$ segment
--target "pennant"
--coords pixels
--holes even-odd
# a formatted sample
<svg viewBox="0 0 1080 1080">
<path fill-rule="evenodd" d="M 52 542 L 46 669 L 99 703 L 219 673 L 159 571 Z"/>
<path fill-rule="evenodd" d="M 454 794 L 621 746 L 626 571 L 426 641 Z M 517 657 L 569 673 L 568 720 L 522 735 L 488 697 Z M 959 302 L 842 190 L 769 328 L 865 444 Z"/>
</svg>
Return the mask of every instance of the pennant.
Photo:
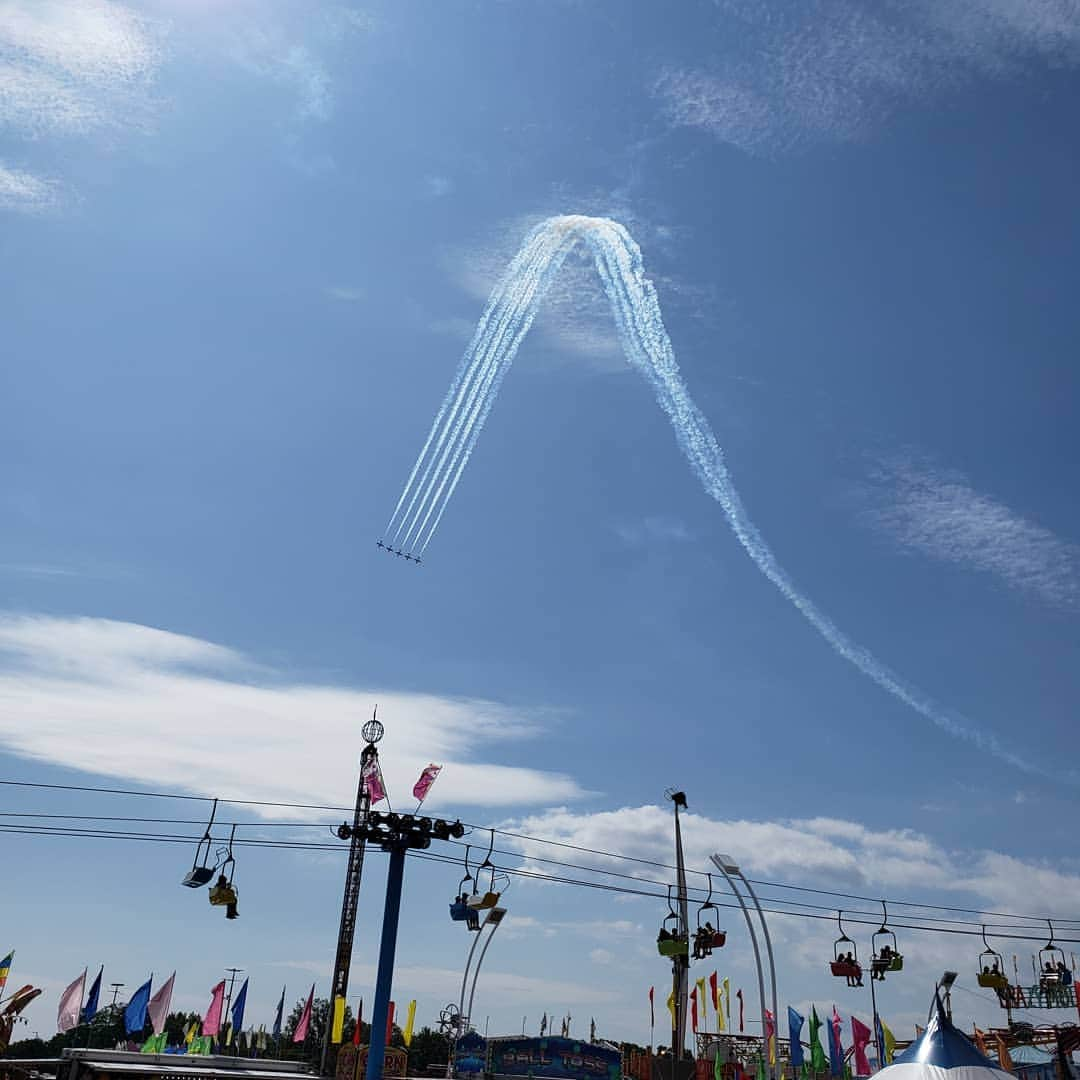
<svg viewBox="0 0 1080 1080">
<path fill-rule="evenodd" d="M 175 970 L 168 980 L 148 1002 L 147 1011 L 152 1027 L 153 1034 L 158 1035 L 164 1031 L 165 1023 L 171 1003 L 175 977 Z"/>
<path fill-rule="evenodd" d="M 103 964 L 92 984 L 83 1009 L 83 1022 L 89 1023 L 98 1012 L 100 992 L 103 974 Z M 2 989 L 4 981 L 2 964 L 0 964 L 0 989 Z"/>
<path fill-rule="evenodd" d="M 391 1000 L 388 1006 L 386 1029 L 386 1035 L 385 1039 L 386 1045 L 390 1045 L 392 1039 L 392 1035 L 394 1023 L 395 1011 L 395 1003 Z"/>
<path fill-rule="evenodd" d="M 69 984 L 61 996 L 58 1009 L 57 1020 L 57 1032 L 66 1032 L 78 1026 L 85 984 L 86 969 L 83 973 Z"/>
<path fill-rule="evenodd" d="M 698 1030 L 698 991 L 696 985 L 689 995 L 691 1009 L 692 1031 L 696 1034 Z"/>
<path fill-rule="evenodd" d="M 298 1023 L 292 1039 L 293 1043 L 304 1043 L 308 1035 L 311 1023 L 314 992 L 314 983 L 312 987 Z"/>
<path fill-rule="evenodd" d="M 718 980 L 718 976 L 715 970 L 709 977 L 710 997 L 714 1012 L 720 1013 L 720 1002 Z M 720 1030 L 723 1030 L 722 1021 L 721 1017 Z"/>
<path fill-rule="evenodd" d="M 882 1060 L 879 1064 L 879 1068 L 883 1065 L 892 1064 L 895 1048 L 895 1037 L 882 1018 L 877 1016 L 877 1025 L 878 1045 Z"/>
<path fill-rule="evenodd" d="M 14 949 L 0 961 L 0 991 L 1 993 L 8 979 L 14 956 Z"/>
<path fill-rule="evenodd" d="M 765 1009 L 764 1028 L 766 1039 L 766 1043 L 768 1051 L 769 1065 L 775 1065 L 776 1059 L 776 1041 L 775 1037 L 776 1029 L 775 1019 L 771 1011 Z"/>
<path fill-rule="evenodd" d="M 809 1022 L 811 1058 L 811 1069 L 816 1074 L 823 1072 L 828 1068 L 828 1062 L 820 1042 L 819 1034 L 822 1023 L 816 1012 L 816 1007 L 812 1006 L 811 1016 Z"/>
<path fill-rule="evenodd" d="M 724 1080 L 723 1073 L 723 1066 L 721 1060 L 721 1054 L 718 1052 L 714 1054 L 713 1065 L 713 1080 Z M 720 1015 L 722 1019 L 722 1013 Z"/>
<path fill-rule="evenodd" d="M 201 1031 L 202 1036 L 212 1038 L 218 1035 L 220 1030 L 225 989 L 225 981 L 221 980 L 218 984 L 213 987 L 211 992 L 212 996 L 210 1005 L 202 1022 Z"/>
<path fill-rule="evenodd" d="M 738 988 L 736 995 L 739 1003 L 739 1032 L 744 1033 L 744 1002 L 742 989 Z M 725 978 L 725 984 L 727 981 Z"/>
<path fill-rule="evenodd" d="M 722 986 L 723 986 L 722 994 L 724 1002 L 724 1010 L 728 1028 L 731 1026 L 730 987 L 730 982 L 728 977 L 724 978 Z"/>
<path fill-rule="evenodd" d="M 423 803 L 441 770 L 442 766 L 433 764 L 429 764 L 422 772 L 418 780 L 413 788 L 413 797 L 418 800 L 418 806 Z"/>
<path fill-rule="evenodd" d="M 353 1045 L 357 1047 L 361 1046 L 361 1031 L 363 1008 L 363 999 L 360 997 L 353 1035 Z"/>
<path fill-rule="evenodd" d="M 244 1015 L 246 1006 L 246 998 L 248 990 L 248 979 L 246 978 L 231 1007 L 231 1017 L 230 1036 L 234 1030 L 236 1032 L 241 1032 L 243 1028 Z"/>
<path fill-rule="evenodd" d="M 403 1038 L 406 1048 L 410 1048 L 412 1039 L 416 1008 L 416 999 L 410 1001 L 407 1011 L 405 1028 L 403 1030 Z"/>
<path fill-rule="evenodd" d="M 757 1061 L 756 1076 L 756 1080 L 768 1080 L 768 1077 L 763 1056 L 759 1056 Z"/>
<path fill-rule="evenodd" d="M 195 1037 L 199 1026 L 197 1021 L 193 1021 L 189 1025 L 184 1034 L 184 1041 L 185 1045 L 190 1046 Z"/>
<path fill-rule="evenodd" d="M 1005 1071 L 1012 1072 L 1014 1065 L 1006 1043 L 1002 1035 L 996 1036 L 999 1065 Z"/>
<path fill-rule="evenodd" d="M 140 1053 L 160 1054 L 166 1052 L 167 1042 L 167 1034 L 163 1031 L 162 1032 L 153 1034 L 143 1043 Z"/>
<path fill-rule="evenodd" d="M 286 991 L 286 987 L 284 986 L 277 1006 L 275 1018 L 272 1030 L 272 1034 L 275 1039 L 280 1038 L 283 1020 L 283 1014 Z"/>
<path fill-rule="evenodd" d="M 827 1024 L 827 1030 L 829 1050 L 830 1076 L 843 1076 L 844 1057 L 841 1039 L 841 1021 L 834 1004 L 832 1020 Z"/>
<path fill-rule="evenodd" d="M 674 1030 L 677 1023 L 676 1008 L 674 990 L 672 990 L 667 999 L 666 1004 L 672 1020 L 672 1026 Z"/>
<path fill-rule="evenodd" d="M 854 1075 L 862 1077 L 871 1076 L 871 1069 L 866 1053 L 866 1048 L 872 1037 L 871 1029 L 852 1014 L 851 1023 L 854 1051 Z"/>
<path fill-rule="evenodd" d="M 333 1008 L 331 1034 L 331 1042 L 334 1044 L 340 1044 L 343 1040 L 343 1034 L 346 1002 L 344 996 L 340 995 L 335 995 L 333 1003 Z"/>
<path fill-rule="evenodd" d="M 366 790 L 370 798 L 371 805 L 375 805 L 386 797 L 386 790 L 377 757 L 372 754 L 364 767 L 362 774 Z"/>
<path fill-rule="evenodd" d="M 125 1009 L 124 1014 L 125 1029 L 127 1034 L 137 1034 L 141 1033 L 147 1022 L 148 1009 L 151 993 L 152 976 L 134 992 Z"/>
<path fill-rule="evenodd" d="M 655 1029 L 654 993 L 655 987 L 650 987 L 648 996 L 650 1011 L 650 1029 Z"/>
<path fill-rule="evenodd" d="M 806 1019 L 790 1006 L 788 1007 L 789 1037 L 790 1048 L 789 1057 L 792 1068 L 799 1068 L 805 1063 L 801 1041 L 801 1032 Z"/>
<path fill-rule="evenodd" d="M 703 1030 L 708 1030 L 708 1022 L 707 1018 L 708 1014 L 706 989 L 704 977 L 696 980 L 697 998 L 699 1005 L 701 1026 Z"/>
</svg>

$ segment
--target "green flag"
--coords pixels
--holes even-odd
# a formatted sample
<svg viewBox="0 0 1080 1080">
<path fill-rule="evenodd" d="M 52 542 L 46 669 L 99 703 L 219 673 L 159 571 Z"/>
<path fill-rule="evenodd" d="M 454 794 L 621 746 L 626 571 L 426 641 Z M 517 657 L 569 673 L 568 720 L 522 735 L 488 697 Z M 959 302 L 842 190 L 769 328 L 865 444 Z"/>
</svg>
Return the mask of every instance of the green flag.
<svg viewBox="0 0 1080 1080">
<path fill-rule="evenodd" d="M 723 1080 L 723 1067 L 721 1063 L 719 1051 L 719 1046 L 717 1046 L 714 1058 L 714 1067 L 713 1072 L 714 1076 L 714 1080 Z"/>
<path fill-rule="evenodd" d="M 816 1012 L 816 1007 L 812 1007 L 809 1023 L 811 1058 L 811 1065 L 813 1073 L 820 1073 L 828 1070 L 829 1064 L 820 1041 L 819 1034 L 821 1022 Z"/>
<path fill-rule="evenodd" d="M 759 1057 L 757 1065 L 756 1080 L 768 1080 L 768 1076 L 765 1063 L 764 1057 Z"/>
</svg>

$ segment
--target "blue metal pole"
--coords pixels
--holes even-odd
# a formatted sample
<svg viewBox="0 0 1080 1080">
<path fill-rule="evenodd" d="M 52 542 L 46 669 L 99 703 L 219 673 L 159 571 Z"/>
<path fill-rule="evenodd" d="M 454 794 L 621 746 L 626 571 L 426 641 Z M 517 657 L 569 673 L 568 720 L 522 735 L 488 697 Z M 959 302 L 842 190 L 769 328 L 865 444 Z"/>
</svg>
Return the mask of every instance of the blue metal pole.
<svg viewBox="0 0 1080 1080">
<path fill-rule="evenodd" d="M 389 854 L 389 863 L 379 959 L 366 1072 L 366 1080 L 382 1080 L 386 1045 L 386 1029 L 391 991 L 406 850 L 404 845 L 395 844 Z"/>
</svg>

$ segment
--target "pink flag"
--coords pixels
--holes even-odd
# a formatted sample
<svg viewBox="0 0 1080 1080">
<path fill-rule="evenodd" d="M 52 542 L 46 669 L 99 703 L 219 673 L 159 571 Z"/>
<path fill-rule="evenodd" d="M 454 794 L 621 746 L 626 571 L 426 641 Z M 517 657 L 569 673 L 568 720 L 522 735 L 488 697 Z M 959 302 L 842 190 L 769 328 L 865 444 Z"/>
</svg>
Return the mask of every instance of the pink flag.
<svg viewBox="0 0 1080 1080">
<path fill-rule="evenodd" d="M 212 1000 L 202 1023 L 202 1035 L 213 1037 L 219 1035 L 225 989 L 225 981 L 221 980 L 212 990 Z"/>
<path fill-rule="evenodd" d="M 311 1021 L 314 992 L 314 984 L 313 984 L 306 1003 L 303 1010 L 292 1040 L 295 1043 L 303 1043 L 306 1039 L 308 1035 Z"/>
<path fill-rule="evenodd" d="M 66 988 L 61 996 L 58 1009 L 57 1027 L 59 1032 L 66 1032 L 78 1027 L 85 985 L 86 969 L 83 973 L 78 977 Z"/>
<path fill-rule="evenodd" d="M 154 1034 L 161 1034 L 164 1030 L 166 1018 L 170 1008 L 175 976 L 175 971 L 166 982 L 148 1002 L 147 1010 Z"/>
<path fill-rule="evenodd" d="M 434 764 L 429 764 L 422 772 L 413 789 L 413 796 L 421 803 L 423 802 L 435 781 L 442 767 Z"/>
<path fill-rule="evenodd" d="M 842 1062 L 843 1058 L 842 1031 L 842 1021 L 834 1003 L 831 1022 L 836 1048 Z"/>
<path fill-rule="evenodd" d="M 861 1077 L 870 1076 L 871 1070 L 866 1054 L 866 1047 L 871 1038 L 871 1030 L 852 1014 L 851 1022 L 854 1050 L 854 1075 Z"/>
<path fill-rule="evenodd" d="M 385 798 L 386 794 L 380 767 L 376 758 L 372 756 L 364 767 L 363 774 L 366 789 L 370 797 L 373 806 Z"/>
</svg>

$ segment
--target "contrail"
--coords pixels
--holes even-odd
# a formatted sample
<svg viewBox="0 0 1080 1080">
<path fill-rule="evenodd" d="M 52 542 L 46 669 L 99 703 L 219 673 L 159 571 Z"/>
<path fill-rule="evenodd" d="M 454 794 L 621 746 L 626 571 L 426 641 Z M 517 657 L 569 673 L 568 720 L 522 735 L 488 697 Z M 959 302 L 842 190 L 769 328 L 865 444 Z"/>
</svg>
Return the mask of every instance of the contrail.
<svg viewBox="0 0 1080 1080">
<path fill-rule="evenodd" d="M 609 300 L 628 362 L 648 379 L 660 405 L 670 419 L 679 446 L 708 494 L 719 503 L 736 537 L 758 568 L 837 652 L 887 692 L 954 737 L 961 738 L 1027 773 L 1045 775 L 1045 770 L 1004 747 L 996 736 L 949 712 L 909 685 L 867 650 L 846 636 L 791 580 L 751 520 L 731 480 L 721 448 L 709 424 L 691 398 L 682 379 L 652 282 L 645 276 L 640 248 L 623 226 L 609 219 L 575 215 L 552 217 L 534 228 L 493 292 L 389 524 L 422 555 L 435 532 L 473 450 L 506 373 L 548 290 L 569 252 L 580 242 L 588 247 Z M 408 509 L 398 517 L 408 498 Z"/>
</svg>

